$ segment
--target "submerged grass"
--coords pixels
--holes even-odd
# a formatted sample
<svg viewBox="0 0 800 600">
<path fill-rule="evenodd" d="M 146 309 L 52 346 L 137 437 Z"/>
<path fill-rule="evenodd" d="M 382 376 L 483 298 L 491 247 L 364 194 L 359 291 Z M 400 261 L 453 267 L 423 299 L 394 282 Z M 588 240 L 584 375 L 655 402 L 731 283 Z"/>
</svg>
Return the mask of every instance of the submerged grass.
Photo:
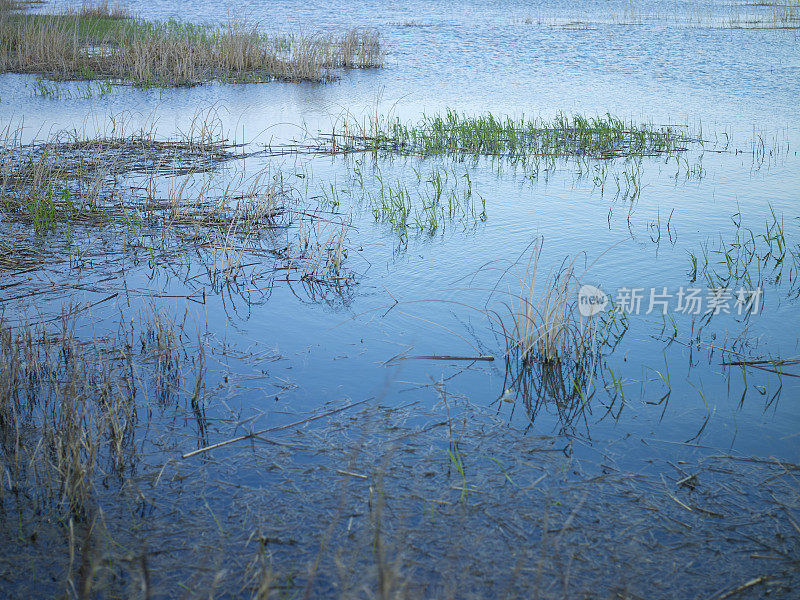
<svg viewBox="0 0 800 600">
<path fill-rule="evenodd" d="M 186 86 L 212 81 L 243 83 L 278 80 L 291 81 L 326 81 L 335 77 L 334 70 L 342 68 L 369 68 L 382 66 L 384 53 L 378 33 L 374 30 L 354 29 L 341 34 L 296 35 L 272 37 L 260 32 L 257 26 L 234 20 L 220 27 L 174 22 L 151 22 L 128 18 L 124 14 L 85 6 L 83 11 L 58 15 L 0 12 L 0 72 L 40 73 L 54 79 L 111 79 L 140 86 Z"/>
<path fill-rule="evenodd" d="M 349 181 L 349 194 L 355 192 L 374 217 L 375 222 L 388 225 L 399 237 L 402 242 L 407 242 L 410 233 L 433 235 L 454 226 L 466 230 L 486 220 L 486 200 L 473 189 L 473 180 L 469 169 L 460 165 L 445 162 L 426 165 L 424 161 L 411 166 L 411 174 L 394 178 L 383 171 L 377 159 L 370 164 L 362 157 L 347 162 Z M 335 207 L 339 204 L 337 188 L 332 184 L 322 192 L 324 200 Z"/>
<path fill-rule="evenodd" d="M 759 297 L 748 301 L 748 307 L 758 309 L 762 301 L 760 297 L 766 284 L 785 287 L 790 298 L 800 297 L 800 243 L 795 240 L 799 218 L 795 217 L 787 224 L 782 214 L 777 214 L 771 206 L 770 213 L 760 228 L 745 227 L 742 222 L 742 214 L 738 212 L 732 215 L 731 220 L 735 227 L 735 234 L 728 240 L 721 236 L 713 246 L 708 240 L 697 252 L 688 252 L 691 265 L 689 272 L 691 281 L 704 281 L 710 289 L 727 290 L 731 293 L 745 294 L 748 298 L 757 293 Z"/>
<path fill-rule="evenodd" d="M 199 436 L 179 421 L 208 423 L 210 442 L 241 435 L 244 415 L 227 395 L 222 402 L 205 401 L 208 417 L 193 416 L 191 401 L 138 407 L 127 446 L 137 467 L 118 470 L 103 460 L 110 444 L 102 442 L 93 473 L 97 509 L 83 519 L 31 497 L 32 482 L 11 468 L 0 481 L 4 495 L 0 504 L 0 568 L 5 586 L 14 596 L 120 597 L 387 598 L 608 597 L 646 597 L 649 591 L 668 598 L 675 576 L 698 597 L 720 597 L 718 589 L 735 590 L 753 579 L 772 597 L 789 597 L 797 584 L 797 465 L 767 457 L 729 456 L 716 450 L 675 463 L 651 454 L 632 463 L 629 445 L 584 456 L 571 455 L 560 439 L 520 430 L 478 408 L 452 401 L 444 408 L 368 406 L 304 426 L 291 427 L 184 459 L 180 454 L 196 447 Z M 20 459 L 42 466 L 42 477 L 54 468 L 38 446 L 20 446 Z M 700 554 L 707 555 L 702 576 L 680 570 Z M 597 569 L 612 572 L 623 564 L 627 575 L 597 582 Z M 652 553 L 663 550 L 676 560 L 653 560 Z M 23 435 L 32 442 L 41 432 L 31 425 Z M 158 353 L 162 342 L 150 340 L 147 355 Z M 55 364 L 60 365 L 59 344 L 51 344 Z M 740 555 L 763 554 L 743 564 Z M 238 393 L 253 393 L 249 380 Z M 13 467 L 14 454 L 0 454 Z M 721 535 L 733 528 L 742 535 Z"/>
<path fill-rule="evenodd" d="M 148 128 L 131 129 L 123 115 L 113 119 L 105 132 L 89 138 L 75 132 L 57 133 L 44 142 L 22 144 L 19 130 L 6 129 L 0 157 L 0 246 L 3 250 L 0 268 L 11 271 L 44 268 L 48 261 L 64 262 L 68 256 L 70 268 L 80 269 L 105 265 L 113 255 L 123 271 L 148 265 L 151 274 L 166 273 L 200 276 L 197 269 L 205 269 L 212 290 L 235 281 L 242 290 L 268 290 L 272 287 L 255 280 L 272 278 L 277 271 L 285 272 L 287 281 L 341 288 L 353 282 L 353 275 L 346 271 L 348 219 L 322 210 L 311 212 L 298 208 L 294 190 L 285 184 L 281 173 L 262 166 L 248 173 L 243 164 L 250 155 L 238 153 L 222 136 L 218 122 L 210 110 L 198 113 L 185 133 L 170 139 L 160 139 Z"/>
<path fill-rule="evenodd" d="M 136 409 L 132 401 L 136 383 L 124 376 L 132 370 L 130 355 L 93 348 L 91 352 L 80 343 L 74 333 L 74 320 L 64 318 L 58 331 L 29 326 L 13 331 L 0 320 L 0 432 L 3 474 L 15 483 L 11 488 L 0 484 L 0 503 L 8 502 L 10 495 L 16 496 L 17 502 L 26 497 L 33 501 L 26 509 L 48 512 L 84 519 L 91 513 L 97 472 L 106 466 L 119 473 L 131 469 L 131 441 L 136 420 Z"/>
</svg>

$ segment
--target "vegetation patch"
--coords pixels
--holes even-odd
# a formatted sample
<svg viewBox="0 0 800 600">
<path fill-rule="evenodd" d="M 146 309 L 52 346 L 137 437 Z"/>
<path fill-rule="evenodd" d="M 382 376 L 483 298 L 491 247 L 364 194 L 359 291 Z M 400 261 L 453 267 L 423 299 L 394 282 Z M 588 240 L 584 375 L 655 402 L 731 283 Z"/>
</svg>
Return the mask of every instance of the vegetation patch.
<svg viewBox="0 0 800 600">
<path fill-rule="evenodd" d="M 85 269 L 95 265 L 101 268 L 114 259 L 125 268 L 148 265 L 151 272 L 183 270 L 185 277 L 204 267 L 212 286 L 249 278 L 252 289 L 271 289 L 271 285 L 256 286 L 256 278 L 271 278 L 280 270 L 287 280 L 306 284 L 342 286 L 353 282 L 352 276 L 345 273 L 346 241 L 349 223 L 345 217 L 331 213 L 299 209 L 292 188 L 285 184 L 281 172 L 262 167 L 249 174 L 242 165 L 249 156 L 222 138 L 213 118 L 203 115 L 196 118 L 186 133 L 170 139 L 160 139 L 149 130 L 130 131 L 121 117 L 106 134 L 90 138 L 75 133 L 57 134 L 42 143 L 21 144 L 18 131 L 8 130 L 0 148 L 0 220 L 4 225 L 0 240 L 3 253 L 0 268 L 12 271 L 43 269 L 44 265 L 68 262 L 71 268 Z M 248 265 L 257 270 L 244 276 Z"/>
<path fill-rule="evenodd" d="M 800 244 L 796 240 L 797 227 L 800 217 L 795 217 L 788 223 L 770 207 L 770 215 L 759 230 L 743 226 L 741 211 L 732 215 L 731 219 L 736 231 L 730 239 L 724 239 L 721 234 L 714 244 L 710 239 L 702 244 L 698 253 L 689 251 L 691 282 L 704 281 L 709 288 L 723 289 L 744 286 L 751 290 L 763 289 L 767 283 L 777 287 L 783 283 L 789 297 L 796 298 L 800 296 Z"/>
<path fill-rule="evenodd" d="M 274 81 L 325 81 L 335 78 L 335 69 L 381 67 L 384 53 L 378 33 L 373 30 L 355 29 L 339 34 L 271 36 L 262 33 L 257 26 L 238 21 L 216 26 L 174 22 L 151 22 L 127 17 L 126 13 L 86 6 L 81 12 L 54 14 L 24 14 L 8 10 L 0 10 L 0 72 L 38 73 L 57 80 L 76 80 L 111 79 L 140 86 L 190 86 L 212 81 L 240 83 Z"/>
<path fill-rule="evenodd" d="M 376 223 L 387 224 L 402 242 L 407 242 L 409 233 L 432 235 L 443 232 L 451 226 L 464 231 L 472 228 L 486 220 L 486 200 L 473 189 L 473 183 L 469 169 L 461 165 L 443 163 L 426 165 L 422 160 L 419 165 L 411 167 L 412 176 L 393 178 L 381 169 L 379 160 L 370 162 L 362 158 L 347 162 L 349 180 L 348 189 L 342 190 L 360 200 L 371 213 Z M 339 206 L 339 189 L 333 183 L 322 189 L 323 199 L 334 208 Z"/>
<path fill-rule="evenodd" d="M 552 120 L 504 117 L 489 114 L 472 117 L 448 109 L 445 115 L 424 116 L 418 123 L 411 125 L 405 124 L 399 119 L 372 117 L 362 124 L 345 121 L 340 130 L 320 139 L 323 146 L 343 152 L 363 150 L 426 155 L 449 154 L 483 156 L 498 156 L 521 160 L 538 156 L 607 158 L 673 155 L 686 149 L 690 143 L 699 141 L 700 137 L 679 126 L 661 126 L 629 123 L 611 115 L 590 118 L 580 115 L 569 117 L 562 113 Z"/>
</svg>

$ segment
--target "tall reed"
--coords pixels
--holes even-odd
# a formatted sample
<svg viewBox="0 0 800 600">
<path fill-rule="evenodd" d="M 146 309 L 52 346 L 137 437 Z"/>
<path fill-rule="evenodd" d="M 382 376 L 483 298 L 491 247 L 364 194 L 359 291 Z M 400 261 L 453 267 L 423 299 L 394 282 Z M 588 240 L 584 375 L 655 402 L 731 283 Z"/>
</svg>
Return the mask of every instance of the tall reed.
<svg viewBox="0 0 800 600">
<path fill-rule="evenodd" d="M 41 73 L 56 79 L 86 79 L 109 78 L 146 86 L 177 86 L 194 85 L 213 80 L 242 83 L 278 80 L 326 81 L 336 77 L 334 69 L 380 67 L 384 54 L 378 32 L 367 29 L 354 29 L 342 34 L 319 34 L 272 37 L 261 32 L 256 25 L 234 20 L 216 27 L 170 21 L 157 23 L 134 19 L 125 19 L 113 13 L 94 10 L 89 12 L 55 15 L 8 14 L 0 18 L 0 72 Z"/>
</svg>

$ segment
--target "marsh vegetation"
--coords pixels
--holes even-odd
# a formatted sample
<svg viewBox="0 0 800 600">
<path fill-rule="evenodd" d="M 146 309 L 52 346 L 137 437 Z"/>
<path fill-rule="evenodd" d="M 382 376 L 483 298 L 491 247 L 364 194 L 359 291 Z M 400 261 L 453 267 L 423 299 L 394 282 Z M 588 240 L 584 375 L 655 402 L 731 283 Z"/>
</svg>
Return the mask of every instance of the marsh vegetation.
<svg viewBox="0 0 800 600">
<path fill-rule="evenodd" d="M 190 3 L 191 18 L 179 20 L 163 5 L 32 5 L 0 0 L 0 422 L 0 595 L 11 597 L 488 598 L 793 598 L 800 584 L 797 426 L 800 236 L 793 71 L 797 56 L 790 29 L 731 29 L 715 2 L 696 9 L 710 18 L 676 23 L 653 15 L 672 6 L 617 3 L 604 8 L 545 6 L 555 14 L 524 20 L 528 5 L 480 5 L 478 20 L 436 3 L 423 7 L 332 4 L 323 16 L 313 4 L 277 3 L 227 21 L 217 5 Z M 788 24 L 795 17 L 790 4 L 730 7 Z"/>
<path fill-rule="evenodd" d="M 444 114 L 425 116 L 417 124 L 407 125 L 398 119 L 370 116 L 368 121 L 359 123 L 345 120 L 330 135 L 320 138 L 332 151 L 349 152 L 365 150 L 399 154 L 411 153 L 426 156 L 441 154 L 502 157 L 523 161 L 534 156 L 609 158 L 639 156 L 674 155 L 685 150 L 688 144 L 699 141 L 698 135 L 678 126 L 662 126 L 628 123 L 609 114 L 599 117 L 588 117 L 576 114 L 571 117 L 561 113 L 551 121 L 539 119 L 514 118 L 489 114 L 471 117 L 449 110 Z"/>
<path fill-rule="evenodd" d="M 130 17 L 126 11 L 103 9 L 90 5 L 77 12 L 49 15 L 0 11 L 0 72 L 38 73 L 57 80 L 82 79 L 86 80 L 105 79 L 138 86 L 190 86 L 214 80 L 235 83 L 267 82 L 277 80 L 300 81 L 325 81 L 334 78 L 336 69 L 381 67 L 384 53 L 377 32 L 369 30 L 352 30 L 340 35 L 292 34 L 273 38 L 261 33 L 257 25 L 233 20 L 221 26 L 198 25 L 173 21 L 164 23 L 148 22 Z"/>
</svg>

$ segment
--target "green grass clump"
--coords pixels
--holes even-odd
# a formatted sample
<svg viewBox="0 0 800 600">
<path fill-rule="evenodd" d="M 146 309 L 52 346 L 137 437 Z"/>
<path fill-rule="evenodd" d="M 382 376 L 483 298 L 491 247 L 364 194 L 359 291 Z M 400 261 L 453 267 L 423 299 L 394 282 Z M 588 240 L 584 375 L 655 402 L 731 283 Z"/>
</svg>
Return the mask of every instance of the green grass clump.
<svg viewBox="0 0 800 600">
<path fill-rule="evenodd" d="M 445 115 L 425 116 L 416 124 L 410 126 L 397 119 L 372 118 L 362 126 L 345 123 L 343 133 L 331 136 L 338 150 L 357 149 L 426 155 L 447 154 L 460 154 L 480 156 L 499 156 L 522 159 L 538 156 L 606 158 L 671 154 L 682 151 L 695 139 L 684 128 L 630 123 L 611 115 L 589 118 L 579 115 L 571 117 L 560 114 L 552 121 L 509 117 L 502 118 L 489 114 L 472 117 L 448 109 Z"/>
</svg>

